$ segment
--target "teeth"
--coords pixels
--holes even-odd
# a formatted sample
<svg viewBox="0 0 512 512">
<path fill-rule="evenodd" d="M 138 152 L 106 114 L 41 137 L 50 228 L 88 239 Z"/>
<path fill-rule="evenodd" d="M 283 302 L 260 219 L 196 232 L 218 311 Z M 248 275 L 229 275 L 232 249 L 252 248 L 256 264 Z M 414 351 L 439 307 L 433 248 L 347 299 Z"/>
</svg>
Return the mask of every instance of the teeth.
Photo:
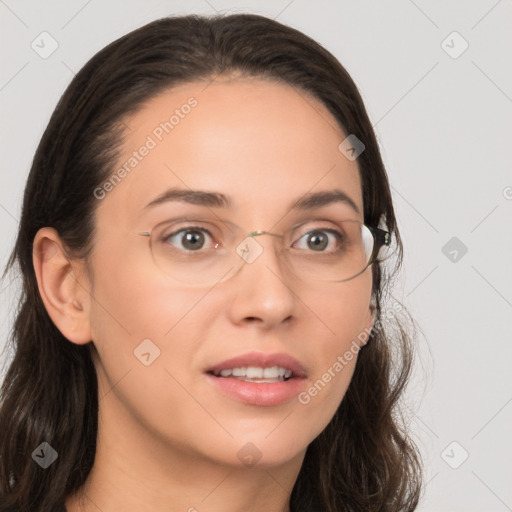
<svg viewBox="0 0 512 512">
<path fill-rule="evenodd" d="M 264 372 L 263 368 L 255 367 L 247 367 L 246 372 L 246 377 L 249 379 L 262 378 L 264 373 Z"/>
<path fill-rule="evenodd" d="M 284 376 L 285 369 L 275 366 L 273 367 L 266 368 L 263 370 L 263 374 L 262 376 L 266 378 L 274 378 L 278 376 Z"/>
<path fill-rule="evenodd" d="M 292 370 L 282 367 L 277 366 L 269 367 L 256 367 L 250 366 L 248 367 L 240 367 L 229 369 L 224 369 L 216 373 L 217 376 L 228 377 L 244 377 L 248 380 L 257 379 L 278 379 L 279 381 L 290 378 L 292 375 Z"/>
</svg>

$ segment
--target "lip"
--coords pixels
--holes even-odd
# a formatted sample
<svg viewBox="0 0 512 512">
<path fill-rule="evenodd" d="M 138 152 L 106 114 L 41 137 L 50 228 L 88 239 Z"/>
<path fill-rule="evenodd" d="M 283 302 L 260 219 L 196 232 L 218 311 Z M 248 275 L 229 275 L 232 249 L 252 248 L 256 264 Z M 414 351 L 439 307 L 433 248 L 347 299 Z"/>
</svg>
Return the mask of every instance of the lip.
<svg viewBox="0 0 512 512">
<path fill-rule="evenodd" d="M 220 391 L 227 396 L 248 405 L 271 406 L 282 404 L 296 397 L 303 388 L 307 377 L 307 369 L 297 360 L 286 353 L 275 353 L 271 354 L 258 352 L 249 352 L 229 359 L 216 364 L 205 371 L 208 380 Z M 246 366 L 266 367 L 279 366 L 292 370 L 292 377 L 285 381 L 273 383 L 263 383 L 247 382 L 231 378 L 218 377 L 213 374 L 226 369 Z"/>
</svg>

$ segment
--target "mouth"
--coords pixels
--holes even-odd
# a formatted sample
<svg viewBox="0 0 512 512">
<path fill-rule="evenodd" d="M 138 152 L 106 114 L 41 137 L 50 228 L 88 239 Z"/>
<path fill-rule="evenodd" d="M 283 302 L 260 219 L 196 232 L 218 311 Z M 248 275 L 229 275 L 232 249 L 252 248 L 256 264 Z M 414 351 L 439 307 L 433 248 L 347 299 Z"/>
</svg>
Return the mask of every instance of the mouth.
<svg viewBox="0 0 512 512">
<path fill-rule="evenodd" d="M 213 372 L 209 372 L 216 377 L 225 378 L 230 378 L 246 382 L 263 383 L 273 383 L 286 381 L 294 377 L 292 369 L 280 366 L 264 367 L 250 366 L 246 367 L 242 367 L 228 368 Z"/>
<path fill-rule="evenodd" d="M 294 358 L 284 353 L 276 354 L 268 354 L 257 352 L 251 352 L 219 363 L 206 370 L 206 374 L 209 380 L 222 394 L 245 404 L 263 406 L 279 405 L 292 399 L 301 391 L 305 384 L 307 375 L 307 369 Z"/>
</svg>

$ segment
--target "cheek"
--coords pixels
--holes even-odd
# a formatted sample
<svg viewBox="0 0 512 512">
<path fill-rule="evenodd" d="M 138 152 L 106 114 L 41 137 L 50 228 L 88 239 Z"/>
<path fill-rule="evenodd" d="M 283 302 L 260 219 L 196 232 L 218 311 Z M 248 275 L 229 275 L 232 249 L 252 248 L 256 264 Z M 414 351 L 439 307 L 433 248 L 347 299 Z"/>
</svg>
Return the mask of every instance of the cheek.
<svg viewBox="0 0 512 512">
<path fill-rule="evenodd" d="M 91 317 L 93 341 L 99 356 L 95 361 L 98 376 L 99 396 L 104 397 L 103 410 L 121 431 L 129 424 L 143 425 L 146 430 L 158 429 L 170 437 L 183 437 L 183 431 L 191 430 L 188 424 L 186 429 L 176 417 L 176 411 L 181 410 L 184 418 L 200 417 L 204 412 L 183 387 L 187 377 L 187 369 L 193 365 L 194 356 L 200 343 L 200 332 L 206 327 L 196 313 L 202 304 L 196 305 L 200 296 L 186 289 L 179 288 L 151 267 L 140 267 L 137 272 L 130 271 L 134 263 L 126 259 L 118 263 L 98 255 L 94 275 L 94 285 Z"/>
<path fill-rule="evenodd" d="M 330 293 L 323 295 L 311 296 L 311 304 L 317 305 L 314 317 L 317 321 L 308 356 L 310 361 L 315 361 L 314 371 L 307 388 L 297 399 L 304 409 L 305 414 L 316 418 L 316 424 L 311 427 L 318 429 L 311 434 L 318 434 L 328 423 L 341 403 L 350 383 L 355 367 L 359 350 L 363 340 L 367 338 L 371 324 L 371 317 L 369 311 L 369 304 L 371 296 L 371 273 L 367 272 L 354 280 L 339 284 L 339 293 Z"/>
<path fill-rule="evenodd" d="M 367 271 L 353 280 L 342 283 L 336 283 L 330 288 L 309 293 L 307 300 L 310 304 L 311 316 L 309 324 L 315 327 L 315 341 L 311 343 L 315 350 L 321 349 L 315 354 L 311 354 L 312 360 L 321 360 L 325 366 L 333 356 L 350 348 L 353 341 L 371 325 L 372 319 L 369 308 L 370 304 L 372 280 L 371 272 Z"/>
<path fill-rule="evenodd" d="M 93 309 L 92 314 L 97 331 L 96 339 L 101 340 L 107 333 L 116 337 L 129 338 L 131 343 L 153 336 L 160 339 L 172 330 L 174 324 L 189 310 L 195 296 L 190 289 L 178 286 L 171 280 L 156 269 L 149 252 L 141 249 L 137 252 L 125 246 L 123 251 L 118 248 L 124 246 L 118 241 L 117 246 L 113 243 L 96 252 L 92 262 L 94 269 Z"/>
<path fill-rule="evenodd" d="M 114 382 L 128 371 L 152 368 L 158 368 L 165 373 L 164 368 L 172 369 L 173 361 L 181 361 L 185 367 L 191 362 L 198 339 L 194 332 L 188 331 L 187 343 L 176 343 L 182 330 L 194 308 L 198 298 L 190 289 L 176 287 L 173 282 L 155 270 L 153 265 L 137 262 L 133 257 L 113 258 L 107 252 L 95 254 L 93 298 L 90 317 L 92 330 L 92 338 L 98 352 L 104 372 Z M 149 383 L 156 373 L 147 371 L 136 377 L 142 382 Z M 197 330 L 201 327 L 198 321 Z"/>
</svg>

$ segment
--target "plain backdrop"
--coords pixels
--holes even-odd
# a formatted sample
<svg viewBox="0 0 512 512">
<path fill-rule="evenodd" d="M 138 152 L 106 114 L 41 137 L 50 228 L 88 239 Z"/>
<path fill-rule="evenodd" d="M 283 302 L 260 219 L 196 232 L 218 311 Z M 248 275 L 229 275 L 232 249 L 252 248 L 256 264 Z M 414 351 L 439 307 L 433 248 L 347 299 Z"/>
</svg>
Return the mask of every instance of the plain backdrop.
<svg viewBox="0 0 512 512">
<path fill-rule="evenodd" d="M 220 0 L 174 1 L 26 1 L 0 0 L 0 147 L 1 163 L 0 218 L 1 228 L 0 263 L 4 266 L 12 247 L 20 214 L 23 190 L 33 154 L 56 103 L 73 76 L 93 54 L 118 37 L 154 19 L 175 14 L 230 12 L 251 12 L 265 15 L 305 32 L 332 52 L 347 69 L 360 89 L 376 131 L 390 179 L 400 227 L 405 245 L 405 265 L 394 295 L 406 304 L 421 328 L 416 369 L 407 393 L 412 431 L 425 459 L 425 493 L 419 510 L 426 512 L 457 511 L 501 512 L 512 509 L 512 452 L 511 319 L 512 189 L 511 163 L 512 119 L 512 41 L 510 0 L 454 1 L 224 1 Z M 0 291 L 1 349 L 12 325 L 18 281 L 12 277 L 2 281 Z M 0 362 L 4 372 L 10 356 L 7 351 Z M 50 50 L 58 44 L 51 55 L 41 55 L 42 47 Z"/>
</svg>

